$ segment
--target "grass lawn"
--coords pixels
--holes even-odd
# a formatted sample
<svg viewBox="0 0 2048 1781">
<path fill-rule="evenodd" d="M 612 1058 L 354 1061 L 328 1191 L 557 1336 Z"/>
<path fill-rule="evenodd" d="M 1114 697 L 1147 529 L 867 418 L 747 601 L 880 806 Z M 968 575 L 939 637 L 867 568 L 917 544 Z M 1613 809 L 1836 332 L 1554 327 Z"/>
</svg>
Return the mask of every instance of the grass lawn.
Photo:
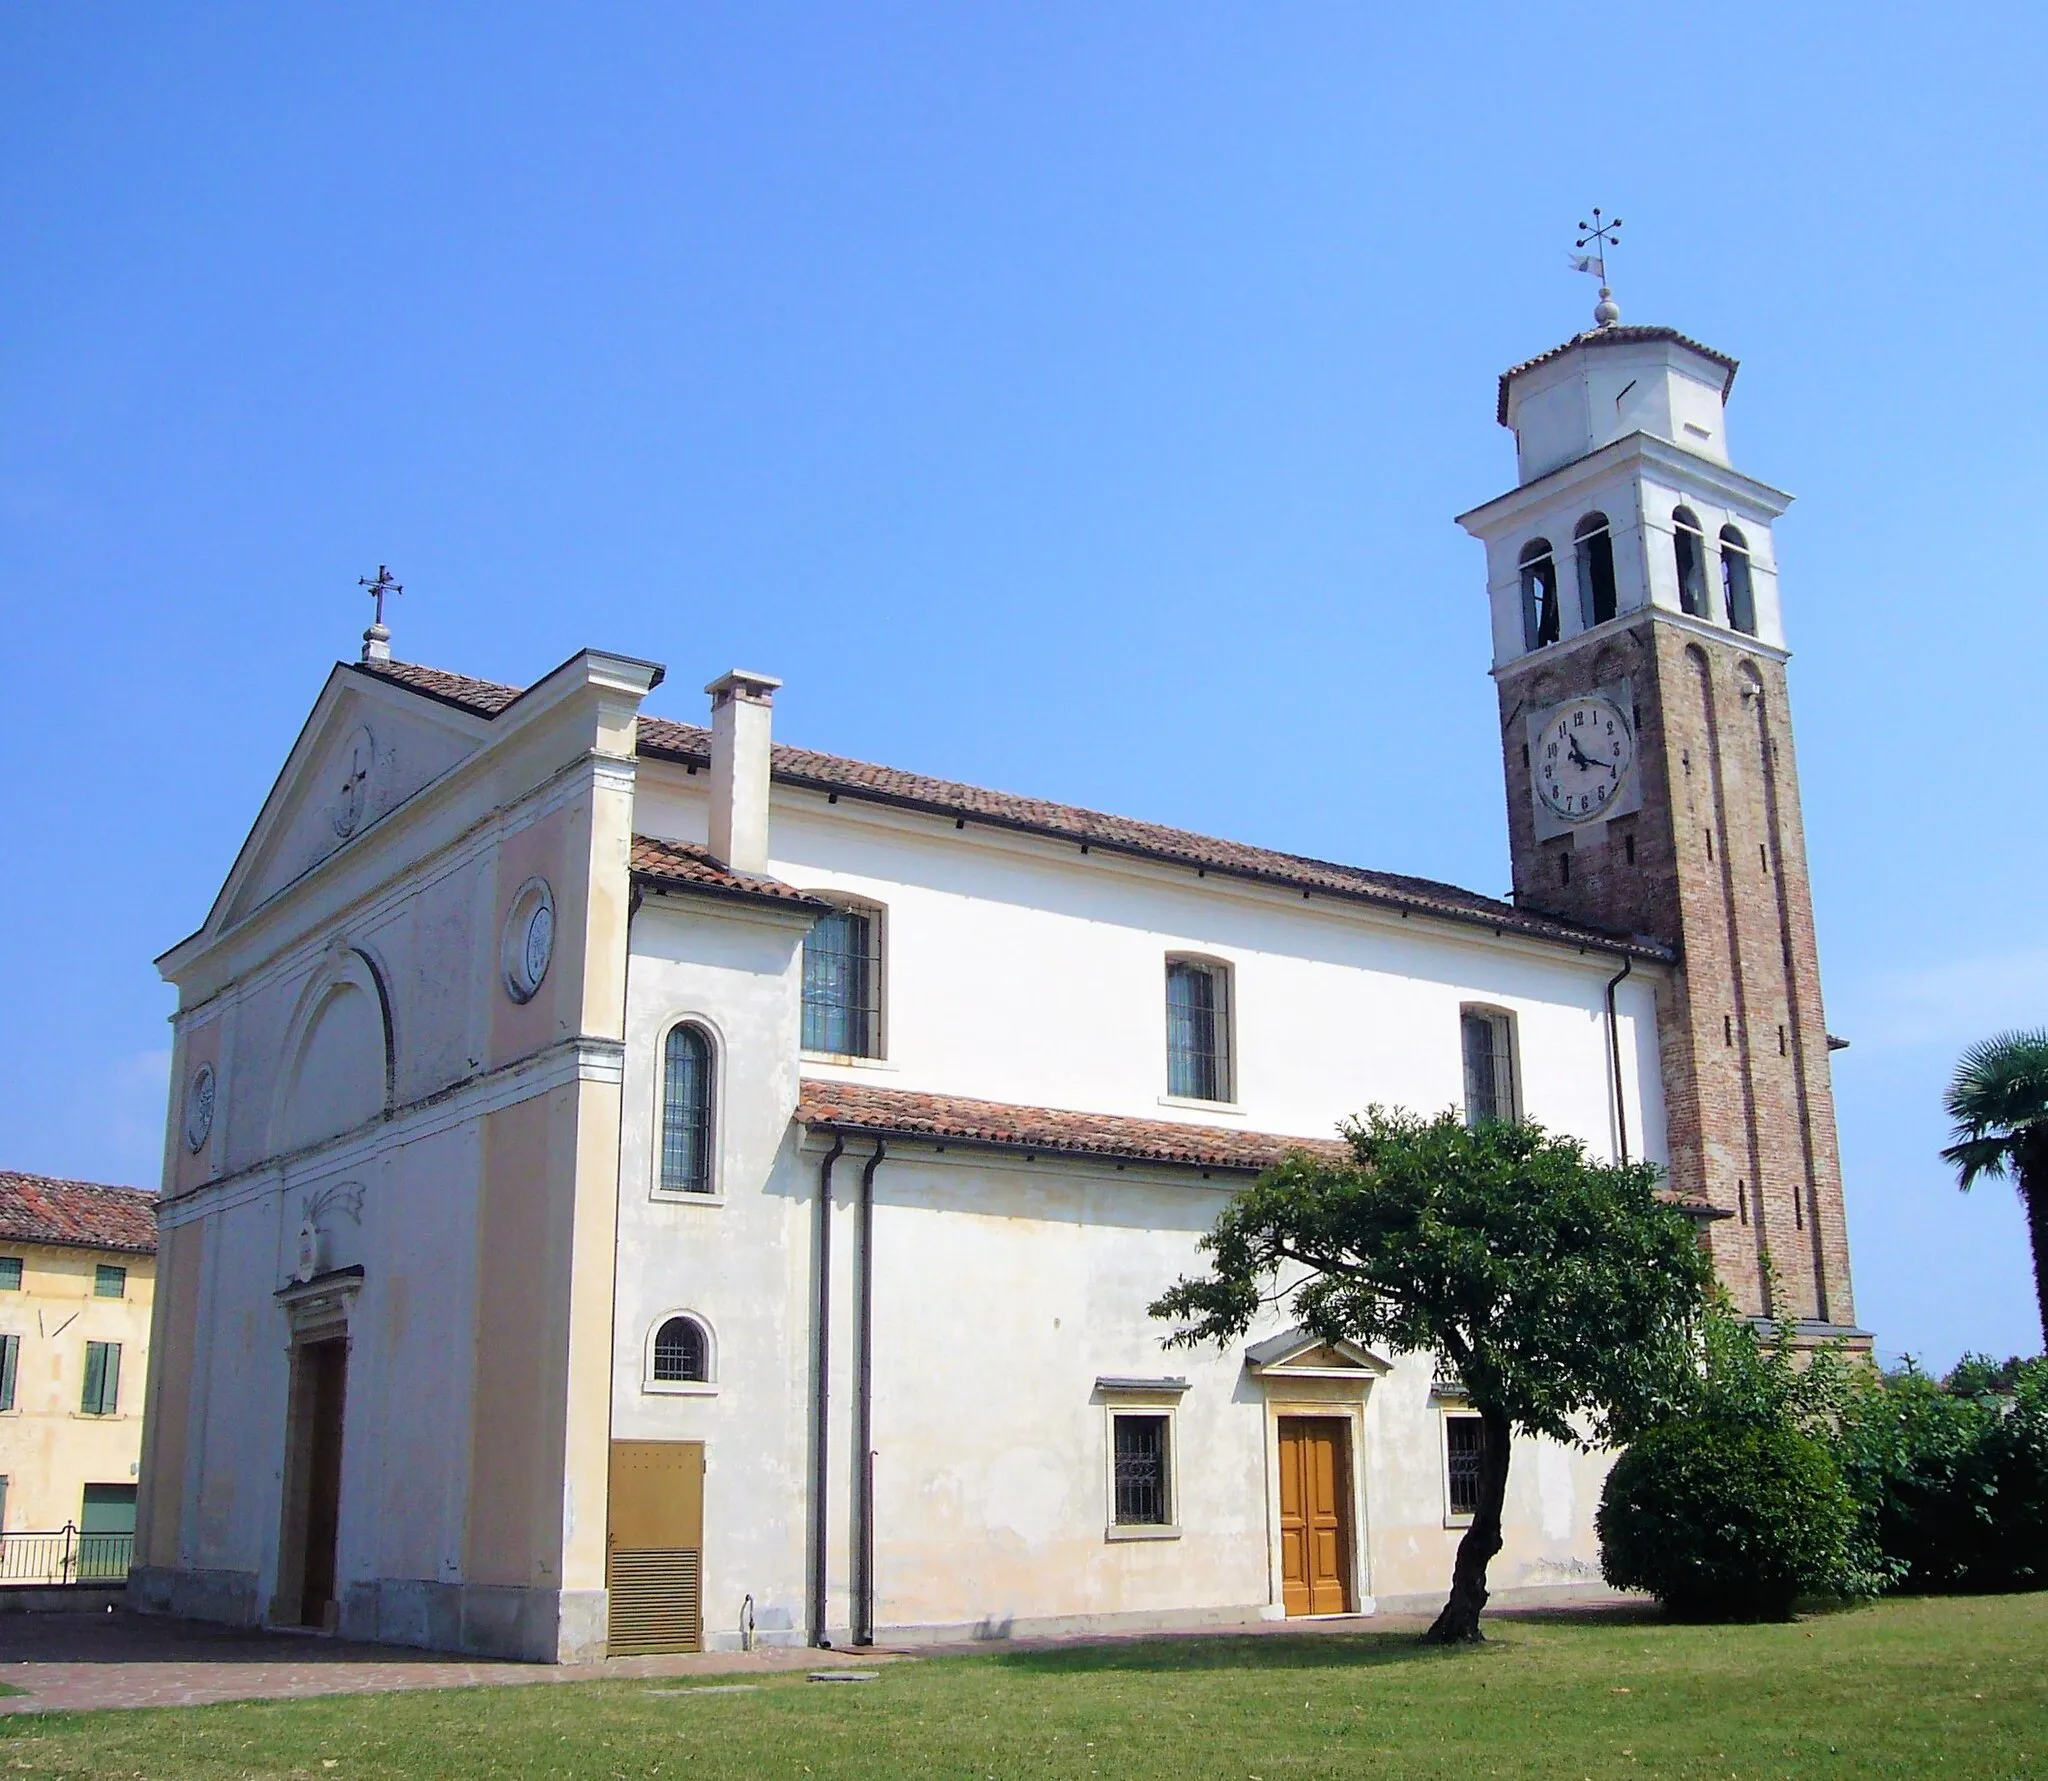
<svg viewBox="0 0 2048 1781">
<path fill-rule="evenodd" d="M 695 1684 L 569 1684 L 0 1720 L 0 1771 L 51 1777 L 508 1776 L 616 1778 L 955 1777 L 1287 1778 L 1380 1776 L 1475 1781 L 1486 1776 L 2048 1776 L 2048 1593 L 2020 1597 L 1900 1601 L 1775 1627 L 1698 1628 L 1594 1617 L 1497 1624 L 1486 1648 L 1438 1653 L 1391 1634 L 1171 1640 L 1036 1653 L 985 1653 L 889 1666 L 873 1684 L 812 1685 L 799 1675 L 740 1690 Z"/>
</svg>

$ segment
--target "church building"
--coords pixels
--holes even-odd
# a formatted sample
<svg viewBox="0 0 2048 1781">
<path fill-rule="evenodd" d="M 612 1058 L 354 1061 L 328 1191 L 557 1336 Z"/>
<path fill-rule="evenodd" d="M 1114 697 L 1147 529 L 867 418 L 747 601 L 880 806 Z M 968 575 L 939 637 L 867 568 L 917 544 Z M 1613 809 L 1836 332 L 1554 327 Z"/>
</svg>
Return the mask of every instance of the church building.
<svg viewBox="0 0 2048 1781">
<path fill-rule="evenodd" d="M 132 1601 L 146 1609 L 544 1661 L 758 1642 L 891 1642 L 1252 1622 L 1440 1601 L 1476 1490 L 1479 1421 L 1433 1358 L 1321 1345 L 1276 1319 L 1233 1350 L 1167 1351 L 1146 1306 L 1184 1271 L 1227 1198 L 1292 1147 L 1320 1148 L 1368 1102 L 1536 1119 L 1605 1157 L 1658 1162 L 1742 1309 L 1857 1341 L 1790 719 L 1773 527 L 1789 498 L 1732 467 L 1724 422 L 1735 362 L 1667 328 L 1624 326 L 1604 307 L 1598 325 L 1500 378 L 1498 418 L 1516 437 L 1518 486 L 1459 521 L 1483 545 L 1515 888 L 1511 901 L 854 761 L 777 740 L 772 674 L 720 673 L 702 728 L 642 714 L 663 667 L 592 648 L 519 689 L 395 660 L 382 622 L 328 679 L 204 925 L 158 961 L 179 997 Z M 1609 1458 L 1532 1439 L 1513 1462 L 1497 1599 L 1597 1583 L 1594 1513 Z"/>
</svg>

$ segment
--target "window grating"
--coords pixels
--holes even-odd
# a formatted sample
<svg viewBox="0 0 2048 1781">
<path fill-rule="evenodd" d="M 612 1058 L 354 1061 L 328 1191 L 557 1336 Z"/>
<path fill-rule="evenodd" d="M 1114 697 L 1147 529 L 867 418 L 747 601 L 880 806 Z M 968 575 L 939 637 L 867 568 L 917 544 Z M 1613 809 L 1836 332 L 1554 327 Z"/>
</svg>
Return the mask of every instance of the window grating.
<svg viewBox="0 0 2048 1781">
<path fill-rule="evenodd" d="M 1119 1415 L 1114 1418 L 1114 1514 L 1116 1525 L 1171 1525 L 1168 1483 L 1168 1418 L 1163 1415 Z"/>
<path fill-rule="evenodd" d="M 1506 1014 L 1469 1008 L 1461 1016 L 1466 1121 L 1473 1126 L 1487 1119 L 1516 1119 L 1512 1026 Z"/>
<path fill-rule="evenodd" d="M 710 1193 L 714 1190 L 713 1155 L 713 1050 L 707 1034 L 695 1025 L 679 1025 L 670 1032 L 665 1047 L 662 1120 L 661 1187 L 667 1191 Z"/>
<path fill-rule="evenodd" d="M 654 1351 L 654 1380 L 667 1383 L 707 1383 L 709 1376 L 709 1344 L 703 1327 L 688 1317 L 674 1317 L 664 1323 L 657 1333 Z"/>
<path fill-rule="evenodd" d="M 862 1057 L 880 1056 L 880 1035 L 878 919 L 868 912 L 846 909 L 822 917 L 813 927 L 804 947 L 803 1048 L 810 1051 Z"/>
<path fill-rule="evenodd" d="M 1446 1417 L 1448 1498 L 1450 1513 L 1455 1516 L 1476 1515 L 1479 1501 L 1481 1467 L 1484 1448 L 1484 1426 L 1480 1417 L 1460 1415 Z"/>
<path fill-rule="evenodd" d="M 1167 966 L 1168 1092 L 1177 1097 L 1219 1102 L 1231 1101 L 1229 1038 L 1228 973 L 1224 968 L 1187 961 L 1169 961 Z"/>
</svg>

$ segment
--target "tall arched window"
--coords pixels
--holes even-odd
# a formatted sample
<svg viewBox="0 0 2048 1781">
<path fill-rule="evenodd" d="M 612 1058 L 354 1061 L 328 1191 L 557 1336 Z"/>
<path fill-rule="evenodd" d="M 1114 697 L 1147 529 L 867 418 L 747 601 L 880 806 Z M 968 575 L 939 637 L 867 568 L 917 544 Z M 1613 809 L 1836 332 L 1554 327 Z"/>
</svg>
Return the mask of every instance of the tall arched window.
<svg viewBox="0 0 2048 1781">
<path fill-rule="evenodd" d="M 1547 539 L 1538 538 L 1525 545 L 1520 554 L 1520 573 L 1525 642 L 1525 648 L 1532 650 L 1558 641 L 1560 634 L 1556 569 L 1551 545 Z"/>
<path fill-rule="evenodd" d="M 1709 614 L 1703 530 L 1696 515 L 1688 508 L 1680 506 L 1672 514 L 1674 550 L 1682 611 L 1694 617 L 1707 618 Z"/>
<path fill-rule="evenodd" d="M 1587 628 L 1614 618 L 1617 608 L 1616 585 L 1612 542 L 1607 515 L 1595 511 L 1580 520 L 1574 530 L 1576 563 L 1579 585 L 1582 625 Z"/>
<path fill-rule="evenodd" d="M 1734 525 L 1723 526 L 1719 536 L 1721 551 L 1721 576 L 1727 622 L 1733 629 L 1752 635 L 1757 632 L 1750 558 L 1745 537 Z"/>
<path fill-rule="evenodd" d="M 669 1032 L 664 1055 L 660 1186 L 665 1191 L 697 1193 L 714 1192 L 713 1146 L 714 1136 L 714 1050 L 709 1036 L 701 1027 L 682 1023 Z"/>
<path fill-rule="evenodd" d="M 663 1322 L 656 1334 L 653 1353 L 652 1379 L 657 1383 L 708 1383 L 710 1379 L 710 1342 L 704 1326 L 689 1316 L 674 1316 Z"/>
</svg>

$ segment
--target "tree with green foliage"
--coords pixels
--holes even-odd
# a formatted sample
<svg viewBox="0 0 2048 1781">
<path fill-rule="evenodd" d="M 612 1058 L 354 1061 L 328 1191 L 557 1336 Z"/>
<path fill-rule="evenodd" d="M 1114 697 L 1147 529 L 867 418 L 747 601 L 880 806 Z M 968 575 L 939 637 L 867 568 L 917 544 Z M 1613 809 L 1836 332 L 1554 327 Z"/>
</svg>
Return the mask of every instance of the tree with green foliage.
<svg viewBox="0 0 2048 1781">
<path fill-rule="evenodd" d="M 1153 1316 L 1181 1323 L 1169 1344 L 1225 1343 L 1242 1336 L 1269 1307 L 1281 1307 L 1316 1337 L 1440 1355 L 1456 1370 L 1484 1427 L 1477 1507 L 1457 1552 L 1449 1601 L 1425 1637 L 1443 1643 L 1480 1640 L 1488 1563 L 1502 1546 L 1501 1517 L 1514 1433 L 1585 1446 L 1615 1443 L 1657 1420 L 1688 1386 L 1712 1274 L 1689 1215 L 1660 1199 L 1653 1165 L 1595 1163 L 1579 1141 L 1526 1122 L 1465 1122 L 1452 1110 L 1430 1119 L 1377 1106 L 1341 1128 L 1351 1155 L 1335 1161 L 1296 1151 L 1236 1196 L 1201 1242 L 1211 1272 L 1181 1280 L 1150 1307 Z"/>
<path fill-rule="evenodd" d="M 1959 1061 L 1946 1096 L 1946 1109 L 1955 1126 L 1954 1140 L 1941 1155 L 1959 1170 L 1959 1186 L 1966 1191 L 1981 1177 L 2012 1176 L 2026 1212 L 2044 1348 L 2048 1348 L 2048 1030 L 2003 1033 L 1970 1048 Z"/>
</svg>

